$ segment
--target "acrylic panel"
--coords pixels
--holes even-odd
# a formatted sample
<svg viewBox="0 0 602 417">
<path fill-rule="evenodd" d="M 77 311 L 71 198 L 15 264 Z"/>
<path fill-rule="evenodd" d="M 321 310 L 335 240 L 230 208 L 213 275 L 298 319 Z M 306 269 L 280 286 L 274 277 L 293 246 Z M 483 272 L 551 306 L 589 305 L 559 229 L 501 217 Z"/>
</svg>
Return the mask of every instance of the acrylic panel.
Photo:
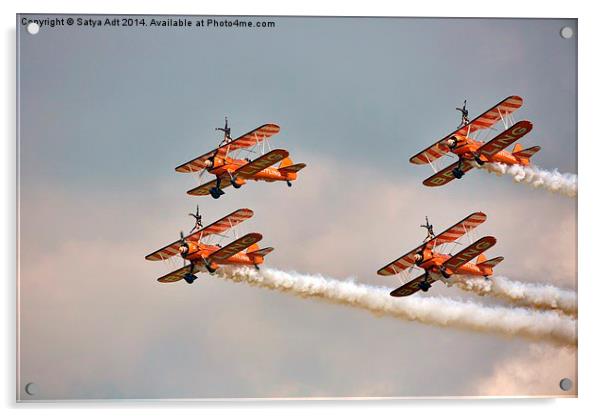
<svg viewBox="0 0 602 417">
<path fill-rule="evenodd" d="M 561 397 L 577 395 L 577 19 L 375 18 L 259 16 L 46 15 L 17 14 L 18 280 L 17 396 L 22 401 L 251 398 Z"/>
</svg>

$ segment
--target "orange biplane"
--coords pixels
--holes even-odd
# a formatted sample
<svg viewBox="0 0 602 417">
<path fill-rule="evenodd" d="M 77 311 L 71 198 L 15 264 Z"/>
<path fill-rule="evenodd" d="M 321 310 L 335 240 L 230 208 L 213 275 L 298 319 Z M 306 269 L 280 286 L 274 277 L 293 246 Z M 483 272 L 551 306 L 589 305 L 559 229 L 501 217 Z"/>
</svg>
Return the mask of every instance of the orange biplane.
<svg viewBox="0 0 602 417">
<path fill-rule="evenodd" d="M 187 237 L 180 231 L 180 239 L 146 256 L 145 259 L 152 261 L 166 260 L 176 255 L 180 255 L 185 262 L 189 260 L 189 264 L 158 278 L 159 282 L 166 283 L 175 282 L 183 279 L 191 285 L 197 278 L 195 274 L 203 269 L 213 274 L 220 265 L 252 265 L 259 269 L 258 265 L 262 264 L 266 255 L 274 250 L 270 247 L 260 249 L 257 243 L 262 239 L 262 235 L 258 233 L 250 233 L 237 239 L 223 247 L 218 244 L 212 244 L 202 241 L 215 236 L 224 237 L 224 233 L 253 216 L 253 212 L 249 209 L 239 209 L 205 227 L 201 227 L 201 219 L 197 209 L 197 215 L 191 214 L 197 221 L 191 233 Z"/>
<path fill-rule="evenodd" d="M 427 228 L 428 235 L 423 244 L 378 270 L 379 275 L 387 276 L 402 273 L 409 279 L 410 272 L 416 267 L 425 270 L 423 274 L 391 292 L 391 296 L 398 297 L 411 295 L 419 290 L 426 292 L 436 280 L 440 280 L 443 276 L 443 281 L 449 280 L 454 274 L 479 277 L 487 277 L 493 274 L 493 268 L 502 261 L 504 257 L 498 257 L 487 260 L 483 253 L 495 245 L 496 239 L 491 236 L 486 236 L 469 245 L 453 256 L 434 251 L 436 248 L 445 244 L 454 243 L 459 239 L 468 234 L 487 219 L 483 212 L 475 212 L 438 235 L 434 234 L 432 228 L 427 219 L 426 225 L 421 226 Z M 476 263 L 469 262 L 477 256 Z"/>
<path fill-rule="evenodd" d="M 530 121 L 520 121 L 515 124 L 511 114 L 522 106 L 523 100 L 518 96 L 510 96 L 470 122 L 465 100 L 463 108 L 457 108 L 462 114 L 462 121 L 458 129 L 424 150 L 410 158 L 410 162 L 416 164 L 430 164 L 436 174 L 423 181 L 424 185 L 432 187 L 445 185 L 454 179 L 460 179 L 467 172 L 476 166 L 480 166 L 486 163 L 497 162 L 509 165 L 519 164 L 527 167 L 530 163 L 530 158 L 541 149 L 538 145 L 524 150 L 521 144 L 516 144 L 511 153 L 504 149 L 509 146 L 531 131 L 533 126 Z M 475 138 L 482 131 L 491 132 L 500 120 L 504 124 L 504 130 L 486 143 Z M 438 158 L 453 153 L 459 158 L 458 162 L 452 164 L 440 170 L 433 164 Z"/>
<path fill-rule="evenodd" d="M 269 145 L 268 138 L 280 132 L 280 127 L 275 124 L 265 124 L 235 139 L 230 138 L 230 129 L 226 118 L 225 127 L 216 129 L 224 132 L 224 138 L 220 145 L 215 149 L 188 162 L 177 167 L 175 171 L 186 173 L 201 171 L 199 178 L 207 171 L 216 176 L 214 180 L 187 191 L 188 194 L 198 196 L 210 195 L 216 199 L 225 193 L 223 189 L 231 185 L 235 188 L 240 188 L 248 180 L 272 182 L 277 181 L 286 181 L 289 188 L 297 177 L 297 173 L 307 165 L 303 163 L 292 164 L 288 151 L 280 149 L 269 150 Z M 243 150 L 252 153 L 262 153 L 259 157 L 254 160 L 228 156 L 231 152 Z M 280 162 L 277 168 L 272 166 Z M 266 144 L 269 151 L 266 154 Z"/>
</svg>

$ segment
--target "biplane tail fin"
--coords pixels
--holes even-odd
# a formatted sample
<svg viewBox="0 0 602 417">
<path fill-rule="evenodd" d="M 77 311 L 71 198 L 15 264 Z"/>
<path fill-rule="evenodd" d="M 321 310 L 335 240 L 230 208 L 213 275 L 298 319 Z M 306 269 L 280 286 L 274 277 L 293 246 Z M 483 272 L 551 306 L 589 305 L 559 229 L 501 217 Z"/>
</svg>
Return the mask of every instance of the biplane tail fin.
<svg viewBox="0 0 602 417">
<path fill-rule="evenodd" d="M 477 264 L 485 262 L 487 260 L 486 256 L 482 253 L 483 254 L 480 254 L 477 258 L 476 262 Z"/>
<path fill-rule="evenodd" d="M 289 166 L 293 165 L 293 162 L 291 158 L 287 157 L 288 158 L 283 159 L 280 163 L 278 167 L 278 169 L 284 168 Z"/>
<path fill-rule="evenodd" d="M 530 158 L 539 151 L 540 151 L 541 147 L 539 146 L 534 146 L 523 150 L 521 144 L 517 144 L 513 150 L 512 155 L 517 158 L 521 165 L 527 166 L 530 165 Z"/>
<path fill-rule="evenodd" d="M 260 249 L 259 245 L 256 243 L 254 243 L 254 244 L 250 246 L 246 249 L 246 253 L 250 253 L 256 251 Z"/>
<path fill-rule="evenodd" d="M 486 275 L 491 275 L 493 272 L 493 268 L 498 265 L 498 264 L 504 260 L 504 257 L 498 257 L 494 258 L 481 262 L 477 262 L 477 267 L 482 270 L 485 274 Z"/>
</svg>

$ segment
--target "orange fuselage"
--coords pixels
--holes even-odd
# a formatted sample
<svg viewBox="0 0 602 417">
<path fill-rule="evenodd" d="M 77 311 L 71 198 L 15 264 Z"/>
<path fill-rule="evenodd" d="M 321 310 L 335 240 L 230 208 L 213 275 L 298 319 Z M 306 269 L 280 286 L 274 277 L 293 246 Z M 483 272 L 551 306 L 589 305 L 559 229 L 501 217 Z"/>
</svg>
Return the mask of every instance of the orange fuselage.
<svg viewBox="0 0 602 417">
<path fill-rule="evenodd" d="M 439 274 L 441 271 L 441 266 L 452 256 L 431 251 L 426 248 L 423 255 L 425 259 L 415 265 L 429 272 Z M 478 266 L 475 263 L 469 262 L 462 265 L 454 271 L 446 270 L 447 273 L 451 275 L 452 273 L 456 274 L 478 276 L 489 276 L 493 274 L 493 268 L 486 266 Z"/>
<path fill-rule="evenodd" d="M 248 164 L 249 161 L 242 159 L 235 159 L 228 157 L 223 158 L 217 157 L 214 160 L 213 167 L 208 169 L 209 173 L 219 176 L 228 173 L 232 174 L 241 167 Z M 278 181 L 294 181 L 297 177 L 297 173 L 282 171 L 275 167 L 268 167 L 246 179 L 258 181 L 265 181 L 269 182 Z M 247 182 L 242 178 L 236 178 L 236 182 L 239 186 Z"/>
<path fill-rule="evenodd" d="M 239 252 L 234 254 L 226 259 L 217 261 L 213 261 L 209 264 L 211 268 L 216 269 L 221 265 L 258 265 L 264 263 L 264 257 L 260 255 L 250 255 L 245 252 Z M 188 241 L 188 251 L 180 256 L 185 259 L 194 262 L 198 261 L 203 262 L 203 259 L 207 259 L 211 254 L 221 249 L 221 247 L 214 245 L 199 244 Z"/>
<path fill-rule="evenodd" d="M 517 164 L 522 165 L 528 165 L 528 160 L 522 160 L 516 157 L 510 152 L 503 149 L 491 156 L 479 154 L 478 150 L 485 142 L 475 140 L 467 136 L 455 135 L 458 144 L 450 151 L 466 160 L 474 160 L 474 155 L 478 153 L 481 160 L 485 162 L 497 162 L 509 165 L 513 165 Z"/>
</svg>

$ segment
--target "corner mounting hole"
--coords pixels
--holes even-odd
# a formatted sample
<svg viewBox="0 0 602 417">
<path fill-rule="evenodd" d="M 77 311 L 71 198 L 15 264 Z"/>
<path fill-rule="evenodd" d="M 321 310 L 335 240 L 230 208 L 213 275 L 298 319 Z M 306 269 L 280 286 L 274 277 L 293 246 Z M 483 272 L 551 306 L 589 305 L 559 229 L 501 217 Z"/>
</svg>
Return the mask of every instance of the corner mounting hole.
<svg viewBox="0 0 602 417">
<path fill-rule="evenodd" d="M 33 383 L 27 383 L 25 387 L 25 391 L 28 395 L 32 396 L 36 394 L 37 392 L 37 388 L 35 384 Z"/>
<path fill-rule="evenodd" d="M 562 28 L 560 32 L 561 37 L 565 39 L 569 39 L 573 37 L 573 30 L 571 27 L 567 26 L 566 26 Z"/>
<path fill-rule="evenodd" d="M 30 22 L 27 26 L 27 30 L 30 34 L 34 35 L 38 33 L 40 29 L 40 27 L 37 23 L 33 22 Z"/>
<path fill-rule="evenodd" d="M 571 379 L 569 378 L 565 378 L 561 379 L 559 384 L 560 388 L 564 391 L 569 391 L 572 387 L 573 384 Z"/>
</svg>

